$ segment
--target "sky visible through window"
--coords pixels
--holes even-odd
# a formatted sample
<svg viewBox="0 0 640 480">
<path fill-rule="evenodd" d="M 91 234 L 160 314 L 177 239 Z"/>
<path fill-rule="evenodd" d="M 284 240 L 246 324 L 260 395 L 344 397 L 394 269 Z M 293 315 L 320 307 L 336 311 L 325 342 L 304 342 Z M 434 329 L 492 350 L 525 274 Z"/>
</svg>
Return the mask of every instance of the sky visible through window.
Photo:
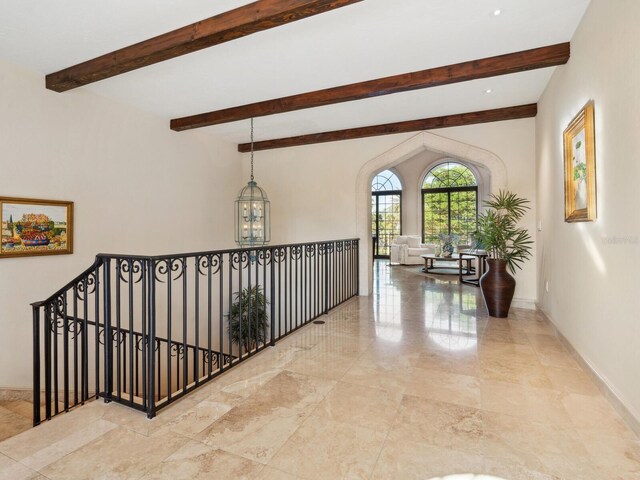
<svg viewBox="0 0 640 480">
<path fill-rule="evenodd" d="M 372 181 L 372 191 L 382 191 L 397 190 L 401 190 L 402 188 L 399 178 L 395 174 L 389 170 L 384 170 L 375 176 Z"/>
</svg>

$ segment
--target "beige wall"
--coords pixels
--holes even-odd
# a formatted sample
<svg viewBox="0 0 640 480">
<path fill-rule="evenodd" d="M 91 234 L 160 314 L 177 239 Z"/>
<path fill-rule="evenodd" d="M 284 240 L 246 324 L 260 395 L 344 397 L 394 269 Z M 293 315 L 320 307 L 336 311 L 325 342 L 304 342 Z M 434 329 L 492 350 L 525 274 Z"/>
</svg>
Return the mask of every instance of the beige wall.
<svg viewBox="0 0 640 480">
<path fill-rule="evenodd" d="M 272 202 L 273 232 L 273 243 L 357 237 L 357 202 L 356 183 L 359 171 L 366 163 L 413 137 L 417 134 L 400 134 L 388 136 L 257 152 L 255 156 L 255 176 L 258 183 L 266 189 Z M 508 188 L 531 200 L 533 209 L 523 223 L 533 234 L 535 225 L 535 119 L 525 119 L 473 126 L 450 128 L 434 131 L 437 135 L 493 152 L 505 164 L 508 178 Z M 532 305 L 536 298 L 535 262 L 531 260 L 517 276 L 518 284 L 515 297 L 524 305 Z M 249 156 L 245 154 L 244 163 L 246 177 Z"/>
<path fill-rule="evenodd" d="M 81 90 L 60 94 L 45 90 L 43 78 L 5 63 L 0 64 L 0 190 L 0 196 L 7 196 L 70 200 L 75 202 L 75 253 L 71 255 L 0 260 L 0 387 L 28 387 L 31 382 L 31 314 L 29 303 L 47 297 L 90 265 L 98 252 L 152 254 L 232 247 L 233 200 L 241 186 L 241 168 L 236 146 L 191 132 L 178 134 L 169 129 L 166 121 Z"/>
<path fill-rule="evenodd" d="M 542 308 L 582 356 L 609 385 L 629 410 L 640 420 L 640 328 L 635 300 L 640 291 L 640 278 L 636 270 L 640 260 L 640 199 L 636 180 L 640 177 L 640 57 L 637 53 L 640 48 L 640 3 L 636 0 L 593 0 L 571 43 L 572 53 L 568 65 L 557 70 L 540 100 L 537 121 L 537 154 L 538 216 L 543 228 L 538 235 L 539 302 Z M 573 117 L 590 98 L 595 101 L 596 164 L 598 217 L 594 223 L 564 224 L 562 132 Z M 544 290 L 548 281 L 549 291 Z"/>
</svg>

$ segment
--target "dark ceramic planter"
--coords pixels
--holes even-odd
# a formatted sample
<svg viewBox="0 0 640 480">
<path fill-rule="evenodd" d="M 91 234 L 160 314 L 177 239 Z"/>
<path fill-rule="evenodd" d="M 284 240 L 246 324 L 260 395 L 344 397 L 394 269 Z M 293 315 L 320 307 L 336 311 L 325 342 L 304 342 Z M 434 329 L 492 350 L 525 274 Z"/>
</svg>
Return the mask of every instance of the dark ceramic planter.
<svg viewBox="0 0 640 480">
<path fill-rule="evenodd" d="M 503 260 L 487 259 L 488 271 L 480 278 L 480 286 L 490 316 L 494 317 L 503 318 L 507 317 L 514 294 L 516 282 L 507 270 L 507 262 Z"/>
</svg>

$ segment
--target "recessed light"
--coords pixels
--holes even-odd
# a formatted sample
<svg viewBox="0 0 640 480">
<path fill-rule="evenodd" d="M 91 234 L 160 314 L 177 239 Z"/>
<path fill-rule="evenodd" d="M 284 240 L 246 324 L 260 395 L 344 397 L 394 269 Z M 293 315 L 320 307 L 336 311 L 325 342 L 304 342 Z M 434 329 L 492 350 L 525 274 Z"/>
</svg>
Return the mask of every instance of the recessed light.
<svg viewBox="0 0 640 480">
<path fill-rule="evenodd" d="M 488 88 L 490 89 L 486 89 L 485 92 L 486 94 L 490 94 L 492 93 L 492 89 Z"/>
<path fill-rule="evenodd" d="M 493 14 L 494 16 L 498 16 L 502 13 L 501 9 L 497 9 L 495 10 L 494 10 Z"/>
</svg>

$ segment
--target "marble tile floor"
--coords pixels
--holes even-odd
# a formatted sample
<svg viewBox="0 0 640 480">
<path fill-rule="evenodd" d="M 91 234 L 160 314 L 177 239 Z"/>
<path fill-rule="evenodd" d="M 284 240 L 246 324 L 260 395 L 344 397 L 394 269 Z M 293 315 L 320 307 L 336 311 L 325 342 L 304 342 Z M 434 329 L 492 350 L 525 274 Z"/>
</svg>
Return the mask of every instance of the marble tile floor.
<svg viewBox="0 0 640 480">
<path fill-rule="evenodd" d="M 153 420 L 123 406 L 95 401 L 0 443 L 0 478 L 13 479 L 279 479 L 431 479 L 453 474 L 482 474 L 505 479 L 540 479 L 615 480 L 640 479 L 640 443 L 554 335 L 553 327 L 536 311 L 514 309 L 507 320 L 487 317 L 478 288 L 458 285 L 452 277 L 423 276 L 417 267 L 388 267 L 385 262 L 376 262 L 375 295 L 351 300 L 325 317 L 326 324 L 306 327 L 159 413 Z"/>
<path fill-rule="evenodd" d="M 0 403 L 0 441 L 4 440 L 30 429 L 32 425 L 32 411 L 33 403 L 22 400 L 2 400 Z"/>
</svg>

